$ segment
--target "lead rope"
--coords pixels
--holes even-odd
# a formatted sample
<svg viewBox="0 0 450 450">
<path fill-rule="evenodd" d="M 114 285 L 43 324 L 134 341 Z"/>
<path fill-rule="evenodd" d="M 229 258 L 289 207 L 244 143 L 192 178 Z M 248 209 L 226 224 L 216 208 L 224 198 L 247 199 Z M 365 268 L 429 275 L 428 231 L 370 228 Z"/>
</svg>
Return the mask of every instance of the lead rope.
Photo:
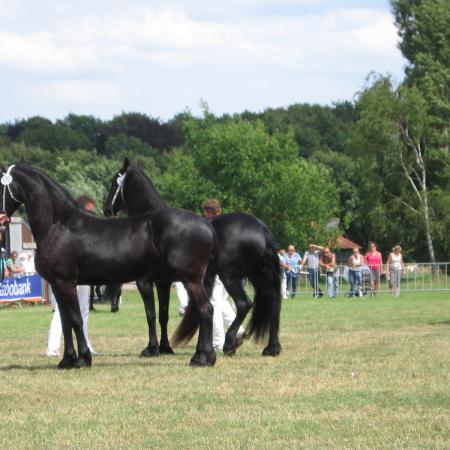
<svg viewBox="0 0 450 450">
<path fill-rule="evenodd" d="M 114 209 L 114 205 L 118 195 L 120 191 L 122 199 L 122 200 L 125 205 L 124 193 L 123 192 L 123 187 L 126 175 L 126 173 L 122 174 L 118 172 L 118 178 L 117 176 L 116 182 L 118 186 L 112 200 L 111 207 L 112 211 Z"/>
<path fill-rule="evenodd" d="M 2 208 L 2 212 L 6 213 L 6 190 L 8 190 L 10 196 L 15 202 L 20 204 L 21 202 L 15 198 L 11 191 L 10 184 L 12 183 L 13 179 L 11 173 L 12 169 L 16 166 L 15 165 L 11 165 L 3 175 L 0 180 L 0 183 L 5 187 L 3 190 Z"/>
</svg>

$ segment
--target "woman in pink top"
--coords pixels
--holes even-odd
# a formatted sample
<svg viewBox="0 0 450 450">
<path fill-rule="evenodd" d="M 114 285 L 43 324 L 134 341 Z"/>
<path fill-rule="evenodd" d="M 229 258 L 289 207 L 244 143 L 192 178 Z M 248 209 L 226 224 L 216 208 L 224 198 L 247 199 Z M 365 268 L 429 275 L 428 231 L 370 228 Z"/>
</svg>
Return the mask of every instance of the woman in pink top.
<svg viewBox="0 0 450 450">
<path fill-rule="evenodd" d="M 365 256 L 365 261 L 371 272 L 371 295 L 375 296 L 377 292 L 379 287 L 380 277 L 383 262 L 381 253 L 377 249 L 375 242 L 370 242 L 369 246 L 369 250 Z"/>
</svg>

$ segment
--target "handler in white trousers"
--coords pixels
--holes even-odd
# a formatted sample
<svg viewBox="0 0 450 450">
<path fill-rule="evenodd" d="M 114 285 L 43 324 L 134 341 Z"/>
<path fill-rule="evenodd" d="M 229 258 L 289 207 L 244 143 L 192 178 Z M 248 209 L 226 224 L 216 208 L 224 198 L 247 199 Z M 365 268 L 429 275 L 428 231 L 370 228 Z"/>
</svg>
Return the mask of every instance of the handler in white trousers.
<svg viewBox="0 0 450 450">
<path fill-rule="evenodd" d="M 57 303 L 52 293 L 51 300 L 54 311 L 48 334 L 48 339 L 47 356 L 52 357 L 60 356 L 60 345 L 62 333 L 62 327 L 60 315 Z M 91 354 L 96 354 L 89 339 L 88 330 L 88 326 L 90 286 L 88 285 L 77 285 L 77 291 L 81 313 L 83 321 L 83 331 Z"/>
<path fill-rule="evenodd" d="M 51 300 L 54 308 L 54 312 L 49 331 L 48 340 L 47 357 L 59 356 L 60 343 L 62 334 L 62 328 L 59 310 L 56 302 L 52 294 Z M 80 309 L 83 322 L 83 330 L 87 343 L 88 348 L 93 355 L 97 354 L 93 349 L 88 336 L 88 321 L 90 301 L 90 285 L 77 285 L 77 291 Z M 78 205 L 87 212 L 95 215 L 95 202 L 90 196 L 82 195 L 76 199 Z"/>
<path fill-rule="evenodd" d="M 213 318 L 213 345 L 215 349 L 222 350 L 225 340 L 225 331 L 224 326 L 229 327 L 233 322 L 236 316 L 235 312 L 227 299 L 228 298 L 228 294 L 223 284 L 218 276 L 216 276 L 212 294 L 210 300 L 211 303 L 214 309 Z M 175 285 L 176 291 L 179 301 L 179 314 L 183 316 L 188 303 L 188 295 L 186 290 L 181 282 L 176 282 Z M 238 338 L 242 336 L 245 330 L 241 325 L 237 334 Z"/>
</svg>

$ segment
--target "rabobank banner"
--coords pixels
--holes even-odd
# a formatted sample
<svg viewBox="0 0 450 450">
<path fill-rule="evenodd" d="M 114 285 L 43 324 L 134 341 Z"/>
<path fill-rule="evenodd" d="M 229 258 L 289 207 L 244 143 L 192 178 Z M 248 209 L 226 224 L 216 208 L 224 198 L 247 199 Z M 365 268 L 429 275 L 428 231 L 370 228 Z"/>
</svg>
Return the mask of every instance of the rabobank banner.
<svg viewBox="0 0 450 450">
<path fill-rule="evenodd" d="M 34 275 L 30 276 L 23 276 L 20 278 L 6 278 L 0 282 L 0 302 L 7 302 L 23 300 L 28 301 L 38 301 L 42 299 L 43 295 L 43 279 L 38 275 Z"/>
</svg>

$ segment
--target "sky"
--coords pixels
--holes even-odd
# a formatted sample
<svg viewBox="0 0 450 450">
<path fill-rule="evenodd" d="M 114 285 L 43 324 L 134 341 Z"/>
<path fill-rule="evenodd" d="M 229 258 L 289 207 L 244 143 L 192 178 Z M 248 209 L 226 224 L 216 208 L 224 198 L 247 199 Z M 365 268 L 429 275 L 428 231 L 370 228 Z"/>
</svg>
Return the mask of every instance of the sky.
<svg viewBox="0 0 450 450">
<path fill-rule="evenodd" d="M 397 46 L 398 39 L 388 0 L 132 0 L 126 2 L 114 0 L 41 1 L 23 0 L 0 0 L 0 123 L 38 115 L 53 119 L 61 119 L 70 113 L 92 115 L 106 120 L 122 112 L 140 112 L 165 121 L 186 109 L 198 115 L 205 101 L 214 114 L 241 112 L 245 110 L 258 112 L 270 107 L 282 107 L 303 102 L 325 104 L 352 99 L 363 87 L 369 72 L 389 73 L 397 80 L 402 80 L 405 62 Z"/>
</svg>

